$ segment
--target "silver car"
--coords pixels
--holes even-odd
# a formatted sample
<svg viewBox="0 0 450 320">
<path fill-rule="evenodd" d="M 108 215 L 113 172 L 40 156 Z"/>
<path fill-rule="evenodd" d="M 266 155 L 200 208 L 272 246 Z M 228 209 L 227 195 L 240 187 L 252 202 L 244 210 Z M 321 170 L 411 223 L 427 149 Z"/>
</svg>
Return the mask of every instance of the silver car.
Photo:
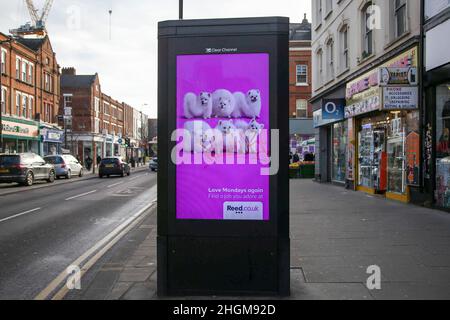
<svg viewBox="0 0 450 320">
<path fill-rule="evenodd" d="M 83 167 L 76 158 L 71 155 L 56 155 L 54 156 L 48 156 L 44 157 L 45 161 L 53 165 L 55 169 L 57 178 L 64 177 L 67 179 L 69 179 L 73 176 L 83 177 Z"/>
</svg>

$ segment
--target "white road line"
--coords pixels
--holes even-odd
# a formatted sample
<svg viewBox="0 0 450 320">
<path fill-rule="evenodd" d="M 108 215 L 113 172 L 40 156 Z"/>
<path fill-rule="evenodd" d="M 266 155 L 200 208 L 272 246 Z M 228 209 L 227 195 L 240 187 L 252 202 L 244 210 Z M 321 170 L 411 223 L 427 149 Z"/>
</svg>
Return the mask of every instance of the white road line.
<svg viewBox="0 0 450 320">
<path fill-rule="evenodd" d="M 122 182 L 120 182 L 107 186 L 107 188 L 111 188 L 120 184 L 122 184 Z"/>
<path fill-rule="evenodd" d="M 154 202 L 152 201 L 138 212 L 129 218 L 101 240 L 97 243 L 71 264 L 80 267 L 82 272 L 81 276 L 87 272 L 91 266 L 103 256 L 106 252 L 135 226 L 146 217 L 143 214 L 153 206 Z M 48 299 L 50 295 L 63 284 L 68 276 L 67 272 L 63 271 L 42 291 L 33 299 L 38 300 L 43 300 Z M 52 300 L 63 299 L 65 295 L 68 291 L 67 286 L 64 285 L 53 297 L 50 297 Z M 93 257 L 82 266 L 81 264 L 94 254 L 96 253 Z"/>
<path fill-rule="evenodd" d="M 0 220 L 0 223 L 6 221 L 16 218 L 20 216 L 25 215 L 39 210 L 41 209 L 40 207 L 38 208 L 33 209 L 17 214 L 14 215 Z"/>
<path fill-rule="evenodd" d="M 81 194 L 65 199 L 65 201 L 71 200 L 74 199 L 88 195 L 96 192 L 98 190 L 95 190 Z"/>
</svg>

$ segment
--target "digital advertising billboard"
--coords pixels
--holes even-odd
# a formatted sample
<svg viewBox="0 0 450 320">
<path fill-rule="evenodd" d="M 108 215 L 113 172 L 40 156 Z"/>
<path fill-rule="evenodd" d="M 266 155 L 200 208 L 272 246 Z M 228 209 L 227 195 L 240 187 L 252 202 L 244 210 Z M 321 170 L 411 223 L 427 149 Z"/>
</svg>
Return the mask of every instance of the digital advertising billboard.
<svg viewBox="0 0 450 320">
<path fill-rule="evenodd" d="M 177 153 L 178 163 L 176 170 L 176 219 L 213 220 L 269 220 L 269 176 L 261 174 L 261 168 L 269 165 L 262 163 L 258 154 L 267 150 L 262 147 L 262 142 L 267 141 L 269 124 L 269 55 L 265 53 L 246 54 L 178 55 L 177 60 L 177 129 L 186 130 L 187 134 Z M 266 139 L 259 139 L 263 134 Z"/>
</svg>

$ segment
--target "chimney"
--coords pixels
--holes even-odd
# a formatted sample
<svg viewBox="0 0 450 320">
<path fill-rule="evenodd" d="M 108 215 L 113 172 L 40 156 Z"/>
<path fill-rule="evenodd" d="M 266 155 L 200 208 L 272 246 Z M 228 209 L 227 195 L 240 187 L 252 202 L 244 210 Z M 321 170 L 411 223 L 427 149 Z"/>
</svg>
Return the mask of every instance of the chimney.
<svg viewBox="0 0 450 320">
<path fill-rule="evenodd" d="M 67 68 L 63 68 L 62 70 L 62 74 L 65 75 L 74 75 L 75 77 L 76 73 L 76 69 L 73 67 L 69 67 Z"/>
</svg>

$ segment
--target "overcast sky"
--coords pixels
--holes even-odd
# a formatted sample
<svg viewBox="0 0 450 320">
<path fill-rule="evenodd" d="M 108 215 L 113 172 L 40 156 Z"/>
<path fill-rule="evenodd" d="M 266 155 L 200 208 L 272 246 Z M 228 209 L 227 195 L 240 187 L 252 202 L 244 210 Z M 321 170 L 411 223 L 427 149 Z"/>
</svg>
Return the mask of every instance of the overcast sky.
<svg viewBox="0 0 450 320">
<path fill-rule="evenodd" d="M 58 63 L 63 67 L 74 66 L 79 74 L 90 74 L 99 73 L 103 91 L 118 100 L 126 102 L 156 118 L 157 100 L 157 21 L 178 19 L 178 0 L 55 0 L 48 19 L 47 27 L 52 44 L 57 56 Z M 292 23 L 301 21 L 305 12 L 310 20 L 310 0 L 279 0 L 275 1 L 259 0 L 184 0 L 185 12 L 185 19 L 272 16 L 289 16 Z M 0 0 L 0 31 L 7 34 L 9 30 L 30 20 L 24 0 Z M 112 10 L 112 39 L 109 38 L 109 10 Z M 45 0 L 34 0 L 36 8 L 41 9 Z M 149 106 L 142 107 L 145 103 Z"/>
</svg>

